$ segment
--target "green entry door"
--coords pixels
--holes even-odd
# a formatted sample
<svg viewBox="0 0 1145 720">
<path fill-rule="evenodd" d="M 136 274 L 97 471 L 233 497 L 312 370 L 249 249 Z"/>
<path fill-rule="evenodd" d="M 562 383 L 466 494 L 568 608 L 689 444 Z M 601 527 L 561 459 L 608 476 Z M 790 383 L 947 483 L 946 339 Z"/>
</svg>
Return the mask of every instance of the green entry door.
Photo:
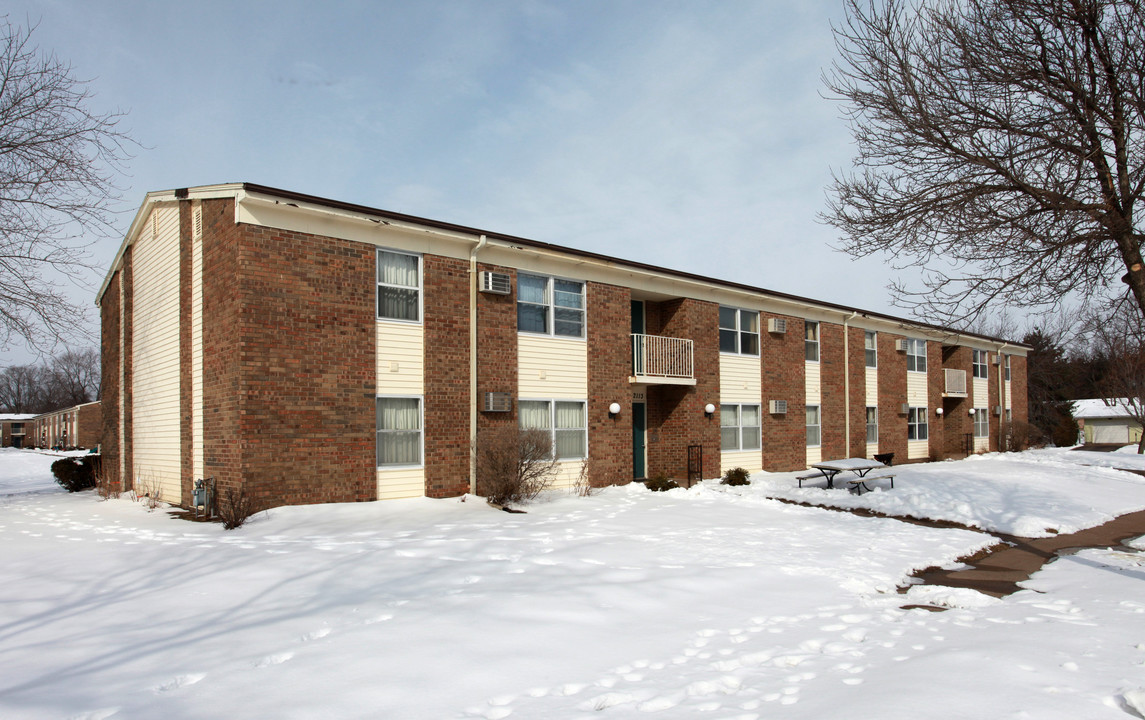
<svg viewBox="0 0 1145 720">
<path fill-rule="evenodd" d="M 642 479 L 646 477 L 645 454 L 646 408 L 645 403 L 632 403 L 633 450 L 633 479 Z"/>
</svg>

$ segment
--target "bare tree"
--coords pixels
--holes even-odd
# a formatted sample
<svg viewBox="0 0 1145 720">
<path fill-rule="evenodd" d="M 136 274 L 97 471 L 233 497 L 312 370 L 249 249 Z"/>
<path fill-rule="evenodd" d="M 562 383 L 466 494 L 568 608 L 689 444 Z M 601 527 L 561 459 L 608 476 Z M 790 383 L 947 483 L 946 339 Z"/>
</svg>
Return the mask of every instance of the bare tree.
<svg viewBox="0 0 1145 720">
<path fill-rule="evenodd" d="M 74 351 L 67 351 L 53 358 L 50 368 L 51 381 L 53 398 L 63 407 L 78 405 L 94 401 L 99 399 L 101 377 L 100 352 L 92 347 L 84 350 Z"/>
<path fill-rule="evenodd" d="M 77 239 L 84 233 L 102 235 L 111 229 L 110 205 L 118 195 L 112 178 L 128 157 L 129 138 L 118 128 L 123 113 L 98 114 L 87 108 L 92 96 L 87 82 L 74 78 L 72 67 L 51 54 L 42 53 L 30 42 L 33 28 L 23 29 L 0 17 L 0 349 L 7 349 L 14 340 L 21 340 L 32 347 L 45 349 L 68 337 L 85 333 L 86 308 L 77 305 L 44 275 L 51 271 L 79 281 L 88 268 L 87 256 Z"/>
<path fill-rule="evenodd" d="M 1125 410 L 1130 418 L 1145 429 L 1145 313 L 1138 313 L 1135 307 L 1123 301 L 1102 313 L 1094 313 L 1094 319 L 1090 326 L 1094 353 L 1106 359 L 1105 373 L 1098 379 L 1097 384 L 1106 405 Z M 1138 454 L 1145 454 L 1145 433 L 1138 443 Z"/>
<path fill-rule="evenodd" d="M 557 462 L 549 433 L 539 429 L 523 429 L 513 426 L 485 428 L 481 430 L 472 449 L 476 456 L 477 487 L 489 503 L 504 506 L 514 503 L 525 503 L 533 499 L 550 485 Z"/>
<path fill-rule="evenodd" d="M 1145 13 L 1142 0 L 893 0 L 847 1 L 847 21 L 835 30 L 840 59 L 823 80 L 830 92 L 842 100 L 858 149 L 852 174 L 836 174 L 823 220 L 843 232 L 842 249 L 856 257 L 887 252 L 901 268 L 924 267 L 923 288 L 894 284 L 897 304 L 951 323 L 968 322 L 993 304 L 1054 309 L 1071 293 L 1108 298 L 1124 295 L 1123 279 L 1136 306 L 1145 311 L 1145 268 L 1142 264 L 1142 235 L 1135 221 L 1145 185 Z"/>
<path fill-rule="evenodd" d="M 0 371 L 0 410 L 11 413 L 39 413 L 43 411 L 45 386 L 43 367 L 29 365 L 27 366 L 9 366 Z"/>
</svg>

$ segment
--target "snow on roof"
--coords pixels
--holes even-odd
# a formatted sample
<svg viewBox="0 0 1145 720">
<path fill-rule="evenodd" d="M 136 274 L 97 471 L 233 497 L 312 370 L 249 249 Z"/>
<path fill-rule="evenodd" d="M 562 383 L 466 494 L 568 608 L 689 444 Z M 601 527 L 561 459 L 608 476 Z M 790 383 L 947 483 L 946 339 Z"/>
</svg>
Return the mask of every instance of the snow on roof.
<svg viewBox="0 0 1145 720">
<path fill-rule="evenodd" d="M 1106 400 L 1098 398 L 1094 399 L 1087 399 L 1075 400 L 1073 414 L 1074 418 L 1097 418 L 1130 417 L 1131 413 L 1126 399 L 1122 398 L 1108 400 L 1114 405 L 1107 404 Z"/>
<path fill-rule="evenodd" d="M 12 421 L 16 422 L 30 420 L 37 416 L 34 414 L 10 414 L 0 413 L 0 422 Z"/>
</svg>

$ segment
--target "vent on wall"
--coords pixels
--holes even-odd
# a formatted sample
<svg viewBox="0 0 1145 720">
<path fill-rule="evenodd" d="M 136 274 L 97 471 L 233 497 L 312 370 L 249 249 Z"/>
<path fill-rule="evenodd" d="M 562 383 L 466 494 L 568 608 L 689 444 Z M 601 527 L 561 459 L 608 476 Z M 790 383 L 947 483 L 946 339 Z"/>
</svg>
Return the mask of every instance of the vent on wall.
<svg viewBox="0 0 1145 720">
<path fill-rule="evenodd" d="M 483 412 L 511 412 L 512 402 L 510 393 L 504 392 L 486 392 L 484 395 Z"/>
<path fill-rule="evenodd" d="M 509 274 L 490 271 L 483 271 L 481 274 L 481 291 L 487 293 L 509 295 L 511 287 L 510 278 Z"/>
<path fill-rule="evenodd" d="M 769 400 L 769 414 L 787 414 L 787 404 L 786 400 Z"/>
<path fill-rule="evenodd" d="M 895 339 L 895 347 L 896 351 L 902 352 L 906 352 L 908 349 L 908 341 L 905 339 Z"/>
<path fill-rule="evenodd" d="M 910 405 L 907 403 L 903 403 L 900 408 L 900 414 L 907 415 L 910 411 Z"/>
<path fill-rule="evenodd" d="M 786 332 L 787 326 L 785 318 L 770 318 L 768 321 L 768 333 L 785 334 Z"/>
<path fill-rule="evenodd" d="M 994 406 L 993 413 L 996 416 L 1001 416 L 1002 414 L 1002 408 L 999 404 L 999 406 Z"/>
<path fill-rule="evenodd" d="M 193 239 L 202 239 L 202 206 L 197 206 L 193 209 L 192 216 L 192 225 Z"/>
</svg>

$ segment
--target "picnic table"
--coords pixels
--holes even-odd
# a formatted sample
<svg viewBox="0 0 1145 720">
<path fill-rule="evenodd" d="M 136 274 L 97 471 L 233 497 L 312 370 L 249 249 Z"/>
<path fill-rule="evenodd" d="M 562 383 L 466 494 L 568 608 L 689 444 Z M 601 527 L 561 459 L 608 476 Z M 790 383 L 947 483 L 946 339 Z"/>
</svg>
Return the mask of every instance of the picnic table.
<svg viewBox="0 0 1145 720">
<path fill-rule="evenodd" d="M 834 488 L 834 480 L 840 473 L 851 472 L 858 476 L 856 480 L 850 481 L 852 485 L 862 485 L 870 472 L 877 469 L 887 467 L 884 463 L 874 460 L 863 458 L 846 458 L 812 464 L 811 467 L 819 471 L 819 473 L 810 473 L 797 476 L 801 488 L 803 480 L 821 477 L 826 478 L 826 486 L 829 490 Z"/>
</svg>

